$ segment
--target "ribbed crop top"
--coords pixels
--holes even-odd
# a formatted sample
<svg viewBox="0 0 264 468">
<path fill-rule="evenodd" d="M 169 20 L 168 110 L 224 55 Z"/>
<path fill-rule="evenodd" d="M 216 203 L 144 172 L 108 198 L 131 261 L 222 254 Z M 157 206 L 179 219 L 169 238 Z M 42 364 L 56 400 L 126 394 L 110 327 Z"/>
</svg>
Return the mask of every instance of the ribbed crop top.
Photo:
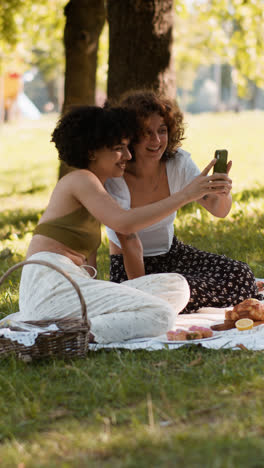
<svg viewBox="0 0 264 468">
<path fill-rule="evenodd" d="M 53 239 L 82 254 L 88 259 L 91 254 L 98 248 L 101 242 L 101 223 L 83 207 L 82 207 L 64 216 L 41 223 L 34 229 L 34 234 L 40 234 Z"/>
</svg>

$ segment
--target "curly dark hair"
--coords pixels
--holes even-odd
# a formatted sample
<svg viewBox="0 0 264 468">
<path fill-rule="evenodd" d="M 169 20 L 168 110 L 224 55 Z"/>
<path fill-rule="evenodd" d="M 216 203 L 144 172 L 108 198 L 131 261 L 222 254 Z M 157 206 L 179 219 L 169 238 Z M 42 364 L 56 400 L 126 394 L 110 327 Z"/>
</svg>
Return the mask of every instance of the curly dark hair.
<svg viewBox="0 0 264 468">
<path fill-rule="evenodd" d="M 131 141 L 130 148 L 133 160 L 135 156 L 133 148 L 133 144 L 137 143 L 144 134 L 145 132 L 145 120 L 154 113 L 157 113 L 163 117 L 168 130 L 168 145 L 165 152 L 162 157 L 162 160 L 167 160 L 175 156 L 176 151 L 181 145 L 184 138 L 184 119 L 183 114 L 179 108 L 177 103 L 156 92 L 149 90 L 140 89 L 124 93 L 118 101 L 118 105 L 134 110 L 136 112 L 138 120 L 138 129 Z"/>
<path fill-rule="evenodd" d="M 119 144 L 123 138 L 127 138 L 132 139 L 136 131 L 136 125 L 137 119 L 133 110 L 129 110 L 124 107 L 104 108 L 93 106 L 79 106 L 73 108 L 60 118 L 52 134 L 51 142 L 54 142 L 59 154 L 59 159 L 65 162 L 70 166 L 81 169 L 87 169 L 94 151 L 106 147 L 110 148 Z"/>
</svg>

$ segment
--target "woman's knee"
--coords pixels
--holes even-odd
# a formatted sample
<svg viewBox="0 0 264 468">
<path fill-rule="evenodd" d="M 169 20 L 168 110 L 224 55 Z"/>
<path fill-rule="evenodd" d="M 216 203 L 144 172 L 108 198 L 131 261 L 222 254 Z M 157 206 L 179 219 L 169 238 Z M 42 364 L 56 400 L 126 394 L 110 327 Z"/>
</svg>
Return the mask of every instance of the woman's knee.
<svg viewBox="0 0 264 468">
<path fill-rule="evenodd" d="M 151 295 L 158 297 L 166 301 L 172 306 L 174 311 L 174 315 L 180 313 L 184 308 L 187 304 L 190 298 L 190 290 L 189 285 L 186 279 L 182 275 L 175 273 L 163 273 L 159 274 L 153 274 L 127 281 L 123 283 L 129 286 L 140 290 L 146 292 Z"/>
</svg>

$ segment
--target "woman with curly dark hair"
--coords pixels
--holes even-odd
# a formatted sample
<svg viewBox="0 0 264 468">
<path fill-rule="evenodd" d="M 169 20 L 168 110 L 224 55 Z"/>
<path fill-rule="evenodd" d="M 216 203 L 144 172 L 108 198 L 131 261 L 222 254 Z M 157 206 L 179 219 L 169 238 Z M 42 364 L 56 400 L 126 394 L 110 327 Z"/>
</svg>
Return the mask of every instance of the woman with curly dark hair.
<svg viewBox="0 0 264 468">
<path fill-rule="evenodd" d="M 136 111 L 141 126 L 129 145 L 132 158 L 128 163 L 123 177 L 108 180 L 105 185 L 109 193 L 126 209 L 136 208 L 162 200 L 174 193 L 181 198 L 187 187 L 198 181 L 209 177 L 208 173 L 217 160 L 212 160 L 202 173 L 191 159 L 190 154 L 180 148 L 184 137 L 184 128 L 183 115 L 177 104 L 151 91 L 140 90 L 130 92 L 121 99 L 119 104 Z M 182 313 L 196 312 L 200 307 L 225 307 L 240 302 L 249 297 L 258 297 L 256 283 L 252 272 L 247 264 L 223 256 L 201 251 L 178 240 L 174 233 L 175 212 L 159 222 L 140 230 L 137 234 L 143 244 L 144 266 L 146 274 L 176 272 L 183 275 L 188 281 L 191 293 L 190 301 Z M 228 176 L 232 163 L 228 162 L 227 174 L 221 174 L 217 192 L 213 186 L 206 194 L 198 195 L 195 200 L 217 217 L 224 217 L 229 213 L 232 201 L 230 191 L 233 183 Z M 112 229 L 106 228 L 110 242 L 110 280 L 119 283 L 127 279 L 124 267 L 122 246 Z M 211 175 L 211 180 L 219 179 L 219 174 Z M 182 206 L 190 202 L 186 198 Z"/>
<path fill-rule="evenodd" d="M 137 131 L 137 122 L 133 111 L 122 108 L 104 108 L 84 106 L 72 110 L 60 119 L 51 137 L 59 153 L 59 158 L 75 169 L 59 180 L 52 194 L 48 205 L 34 232 L 27 254 L 27 259 L 47 261 L 63 269 L 77 282 L 85 300 L 91 327 L 91 338 L 99 343 L 117 342 L 140 337 L 161 335 L 172 327 L 177 315 L 185 306 L 189 299 L 189 287 L 187 281 L 179 274 L 165 274 L 144 276 L 144 270 L 139 273 L 140 278 L 135 278 L 130 269 L 131 256 L 129 252 L 138 250 L 137 238 L 133 233 L 163 219 L 183 204 L 183 200 L 190 200 L 209 192 L 210 178 L 205 176 L 204 179 L 193 184 L 180 197 L 176 194 L 148 206 L 127 210 L 120 206 L 105 190 L 104 183 L 109 178 L 122 176 L 127 162 L 131 157 L 128 147 L 130 140 Z M 30 264 L 23 268 L 20 286 L 19 302 L 20 310 L 17 320 L 54 320 L 66 317 L 81 317 L 80 305 L 76 292 L 66 279 L 55 270 L 42 265 Z M 131 279 L 122 285 L 94 279 L 93 271 L 96 266 L 96 253 L 101 241 L 101 224 L 107 224 L 119 236 L 123 250 L 125 262 L 127 257 L 127 276 Z M 220 183 L 212 182 L 217 190 Z"/>
</svg>

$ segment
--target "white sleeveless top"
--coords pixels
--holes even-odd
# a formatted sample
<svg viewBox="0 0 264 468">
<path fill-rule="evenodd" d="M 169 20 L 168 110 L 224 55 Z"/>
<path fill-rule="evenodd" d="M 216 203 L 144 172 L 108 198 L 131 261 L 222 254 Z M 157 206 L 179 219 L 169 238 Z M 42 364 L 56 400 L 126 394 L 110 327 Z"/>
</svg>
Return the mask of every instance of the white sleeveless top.
<svg viewBox="0 0 264 468">
<path fill-rule="evenodd" d="M 138 235 L 141 240 L 143 247 L 144 256 L 153 256 L 163 254 L 168 252 L 172 243 L 174 232 L 174 220 L 176 215 L 176 211 L 159 222 L 148 227 L 142 230 L 138 231 Z M 181 149 L 178 149 L 175 157 L 166 161 L 166 169 L 170 194 L 180 191 L 185 186 L 201 173 L 191 158 L 189 153 Z M 107 179 L 105 187 L 109 194 L 118 202 L 120 206 L 127 210 L 131 208 L 131 199 L 129 189 L 123 177 Z M 114 231 L 106 226 L 106 231 L 109 239 L 120 248 L 120 243 Z"/>
</svg>

